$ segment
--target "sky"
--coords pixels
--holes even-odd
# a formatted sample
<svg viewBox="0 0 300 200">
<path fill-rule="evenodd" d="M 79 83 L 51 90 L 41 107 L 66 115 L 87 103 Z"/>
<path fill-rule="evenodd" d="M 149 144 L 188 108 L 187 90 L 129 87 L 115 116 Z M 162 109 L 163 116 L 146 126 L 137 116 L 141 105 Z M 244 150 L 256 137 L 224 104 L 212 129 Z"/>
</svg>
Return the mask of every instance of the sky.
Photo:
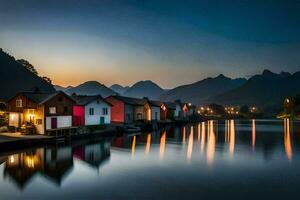
<svg viewBox="0 0 300 200">
<path fill-rule="evenodd" d="M 95 80 L 109 86 L 115 83 L 123 85 L 131 85 L 140 80 L 152 80 L 164 88 L 171 88 L 184 84 L 192 83 L 208 77 L 214 77 L 221 73 L 232 78 L 239 77 L 247 77 L 260 73 L 265 69 L 269 69 L 275 72 L 285 71 L 294 72 L 300 69 L 300 1 L 254 0 L 209 0 L 205 1 L 177 0 L 53 0 L 0 0 L 0 48 L 17 58 L 26 59 L 36 67 L 40 74 L 51 78 L 54 84 L 58 84 L 63 86 L 76 85 L 89 80 Z"/>
</svg>

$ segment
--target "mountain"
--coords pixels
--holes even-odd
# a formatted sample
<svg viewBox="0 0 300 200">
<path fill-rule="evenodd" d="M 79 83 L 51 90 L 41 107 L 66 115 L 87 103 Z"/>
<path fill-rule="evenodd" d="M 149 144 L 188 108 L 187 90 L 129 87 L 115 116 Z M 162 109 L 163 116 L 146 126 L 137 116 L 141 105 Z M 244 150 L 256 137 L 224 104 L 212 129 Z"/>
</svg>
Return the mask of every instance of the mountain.
<svg viewBox="0 0 300 200">
<path fill-rule="evenodd" d="M 285 72 L 278 74 L 272 72 L 268 70 L 264 70 L 262 74 L 251 77 L 245 84 L 240 87 L 222 94 L 216 96 L 211 98 L 210 101 L 217 103 L 235 105 L 255 105 L 265 110 L 272 110 L 276 108 L 280 109 L 280 105 L 282 104 L 284 98 L 288 96 L 293 96 L 300 92 L 300 71 L 292 74 Z"/>
<path fill-rule="evenodd" d="M 127 86 L 124 87 L 118 84 L 115 84 L 111 86 L 110 89 L 111 89 L 117 93 L 121 95 L 122 95 L 131 87 Z"/>
<path fill-rule="evenodd" d="M 58 91 L 63 91 L 63 92 L 74 87 L 70 86 L 64 87 L 58 85 L 54 85 L 55 90 Z"/>
<path fill-rule="evenodd" d="M 54 92 L 55 90 L 53 86 L 49 83 L 38 76 L 31 72 L 22 65 L 16 61 L 14 57 L 10 56 L 1 49 L 0 50 L 0 72 L 1 76 L 0 83 L 0 99 L 5 100 L 11 97 L 17 93 L 21 91 L 32 91 L 37 90 L 41 92 Z"/>
<path fill-rule="evenodd" d="M 208 103 L 207 100 L 211 97 L 229 91 L 242 85 L 246 82 L 246 79 L 241 78 L 233 79 L 227 77 L 222 74 L 220 74 L 220 75 L 214 78 L 208 78 L 191 84 L 180 86 L 168 91 L 161 95 L 160 99 L 166 101 L 173 101 L 177 99 L 181 99 L 182 101 L 189 102 L 196 104 L 201 104 Z"/>
<path fill-rule="evenodd" d="M 134 84 L 133 86 L 126 90 L 123 95 L 125 96 L 132 97 L 140 98 L 147 97 L 154 100 L 157 100 L 159 97 L 164 91 L 163 89 L 153 82 L 149 80 L 145 81 L 141 81 Z"/>
<path fill-rule="evenodd" d="M 99 95 L 99 93 L 102 97 L 106 97 L 110 95 L 114 95 L 115 93 L 114 91 L 102 84 L 96 81 L 89 81 L 69 89 L 68 88 L 65 92 L 70 95 L 71 95 L 74 93 L 78 94 L 79 95 Z"/>
</svg>

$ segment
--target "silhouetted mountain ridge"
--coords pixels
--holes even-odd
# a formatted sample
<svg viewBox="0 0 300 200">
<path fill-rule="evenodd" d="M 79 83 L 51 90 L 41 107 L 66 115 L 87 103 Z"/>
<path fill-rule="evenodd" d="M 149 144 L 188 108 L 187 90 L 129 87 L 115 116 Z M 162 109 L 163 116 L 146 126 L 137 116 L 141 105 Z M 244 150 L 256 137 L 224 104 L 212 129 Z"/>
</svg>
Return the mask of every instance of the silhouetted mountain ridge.
<svg viewBox="0 0 300 200">
<path fill-rule="evenodd" d="M 269 70 L 264 70 L 262 74 L 253 76 L 244 84 L 240 87 L 234 89 L 225 93 L 212 97 L 207 101 L 211 102 L 223 104 L 237 105 L 241 105 L 245 104 L 250 105 L 256 105 L 264 109 L 267 109 L 272 107 L 276 107 L 280 108 L 283 100 L 286 96 L 292 96 L 300 92 L 300 71 L 292 74 L 285 72 L 281 72 L 280 74 L 274 73 Z"/>
<path fill-rule="evenodd" d="M 110 86 L 110 90 L 111 89 L 117 93 L 121 95 L 122 95 L 131 87 L 127 86 L 124 87 L 118 84 L 112 84 L 114 85 Z"/>
<path fill-rule="evenodd" d="M 124 92 L 124 96 L 140 98 L 145 97 L 147 97 L 155 100 L 159 98 L 160 96 L 164 91 L 162 88 L 155 83 L 149 80 L 145 80 L 147 81 L 140 81 L 136 83 Z"/>
<path fill-rule="evenodd" d="M 165 101 L 173 101 L 177 99 L 180 99 L 187 102 L 191 102 L 195 104 L 200 104 L 206 102 L 207 99 L 213 96 L 224 93 L 224 92 L 229 91 L 242 85 L 246 82 L 246 79 L 242 78 L 232 79 L 227 77 L 222 74 L 221 74 L 216 77 L 212 78 L 207 78 L 197 82 L 191 84 L 180 86 L 168 91 L 161 95 L 160 99 L 161 99 Z"/>
<path fill-rule="evenodd" d="M 17 93 L 21 91 L 38 91 L 47 93 L 55 91 L 54 87 L 49 83 L 38 76 L 34 74 L 28 70 L 22 65 L 15 60 L 15 58 L 6 53 L 0 48 L 0 73 L 1 77 L 0 82 L 0 99 L 5 100 L 13 96 Z"/>
<path fill-rule="evenodd" d="M 86 82 L 81 84 L 75 87 L 69 89 L 65 91 L 67 94 L 71 95 L 74 93 L 78 94 L 79 95 L 100 95 L 104 97 L 108 97 L 107 96 L 116 94 L 114 91 L 102 84 L 96 81 L 88 81 Z"/>
</svg>

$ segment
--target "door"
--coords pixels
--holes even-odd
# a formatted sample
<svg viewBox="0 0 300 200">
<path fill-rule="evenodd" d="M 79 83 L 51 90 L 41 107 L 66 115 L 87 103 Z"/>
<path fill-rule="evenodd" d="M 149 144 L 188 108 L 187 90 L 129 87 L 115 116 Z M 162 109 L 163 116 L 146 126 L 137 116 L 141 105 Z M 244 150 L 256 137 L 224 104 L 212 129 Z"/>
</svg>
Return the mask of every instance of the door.
<svg viewBox="0 0 300 200">
<path fill-rule="evenodd" d="M 105 118 L 104 117 L 100 117 L 100 124 L 104 124 L 105 122 Z"/>
<path fill-rule="evenodd" d="M 57 118 L 51 118 L 51 129 L 56 129 L 57 127 Z"/>
</svg>

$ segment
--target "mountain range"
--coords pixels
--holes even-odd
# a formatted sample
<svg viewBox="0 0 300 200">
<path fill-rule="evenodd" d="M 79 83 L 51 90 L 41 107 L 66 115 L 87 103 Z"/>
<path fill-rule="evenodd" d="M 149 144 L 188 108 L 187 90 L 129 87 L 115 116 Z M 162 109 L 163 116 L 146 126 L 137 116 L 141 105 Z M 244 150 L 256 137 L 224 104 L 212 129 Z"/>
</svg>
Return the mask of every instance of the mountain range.
<svg viewBox="0 0 300 200">
<path fill-rule="evenodd" d="M 204 79 L 194 83 L 180 86 L 170 90 L 165 90 L 152 81 L 140 81 L 129 87 L 125 87 L 115 84 L 109 88 L 102 84 L 96 81 L 88 81 L 77 86 L 61 87 L 56 85 L 54 86 L 40 77 L 30 71 L 15 60 L 15 58 L 9 55 L 0 49 L 0 72 L 1 76 L 0 83 L 0 100 L 5 100 L 11 97 L 21 91 L 27 91 L 54 92 L 55 89 L 65 91 L 67 94 L 94 95 L 100 94 L 104 97 L 111 95 L 118 94 L 131 97 L 136 97 L 140 98 L 147 97 L 151 99 L 159 99 L 165 101 L 173 101 L 178 99 L 198 105 L 216 103 L 224 105 L 255 105 L 266 111 L 280 109 L 284 97 L 293 96 L 300 93 L 300 71 L 293 74 L 287 72 L 275 73 L 265 69 L 262 74 L 258 74 L 251 77 L 248 80 L 243 78 L 232 79 L 221 74 L 216 77 Z"/>
<path fill-rule="evenodd" d="M 102 84 L 96 81 L 88 81 L 86 82 L 81 84 L 75 87 L 72 87 L 64 91 L 68 94 L 71 95 L 75 93 L 78 95 L 99 95 L 99 94 L 104 97 L 117 94 L 116 93 L 116 92 Z"/>
<path fill-rule="evenodd" d="M 131 87 L 127 86 L 124 87 L 118 84 L 112 84 L 114 85 L 110 86 L 110 90 L 111 89 L 117 93 L 121 95 L 122 95 Z"/>
<path fill-rule="evenodd" d="M 250 105 L 256 105 L 266 110 L 274 110 L 274 108 L 280 109 L 280 105 L 281 105 L 285 97 L 293 96 L 300 93 L 300 71 L 293 74 L 286 72 L 282 72 L 279 74 L 274 73 L 268 70 L 264 70 L 262 74 L 251 77 L 246 83 L 239 87 L 219 95 L 212 97 L 207 101 L 221 104 L 234 105 L 243 105 L 241 104 Z"/>
<path fill-rule="evenodd" d="M 166 101 L 173 101 L 179 99 L 186 102 L 190 102 L 194 104 L 201 104 L 208 103 L 208 99 L 219 94 L 221 94 L 231 90 L 235 88 L 239 87 L 244 84 L 247 80 L 242 78 L 234 79 L 233 79 L 226 77 L 222 74 L 220 74 L 220 75 L 214 78 L 207 78 L 203 80 L 191 84 L 180 86 L 166 92 L 160 96 L 160 99 Z"/>
<path fill-rule="evenodd" d="M 0 73 L 1 77 L 0 82 L 0 100 L 6 100 L 21 91 L 31 91 L 50 92 L 54 92 L 55 90 L 53 86 L 48 82 L 43 79 L 30 71 L 18 62 L 17 62 L 15 58 L 6 53 L 0 48 Z"/>
</svg>

